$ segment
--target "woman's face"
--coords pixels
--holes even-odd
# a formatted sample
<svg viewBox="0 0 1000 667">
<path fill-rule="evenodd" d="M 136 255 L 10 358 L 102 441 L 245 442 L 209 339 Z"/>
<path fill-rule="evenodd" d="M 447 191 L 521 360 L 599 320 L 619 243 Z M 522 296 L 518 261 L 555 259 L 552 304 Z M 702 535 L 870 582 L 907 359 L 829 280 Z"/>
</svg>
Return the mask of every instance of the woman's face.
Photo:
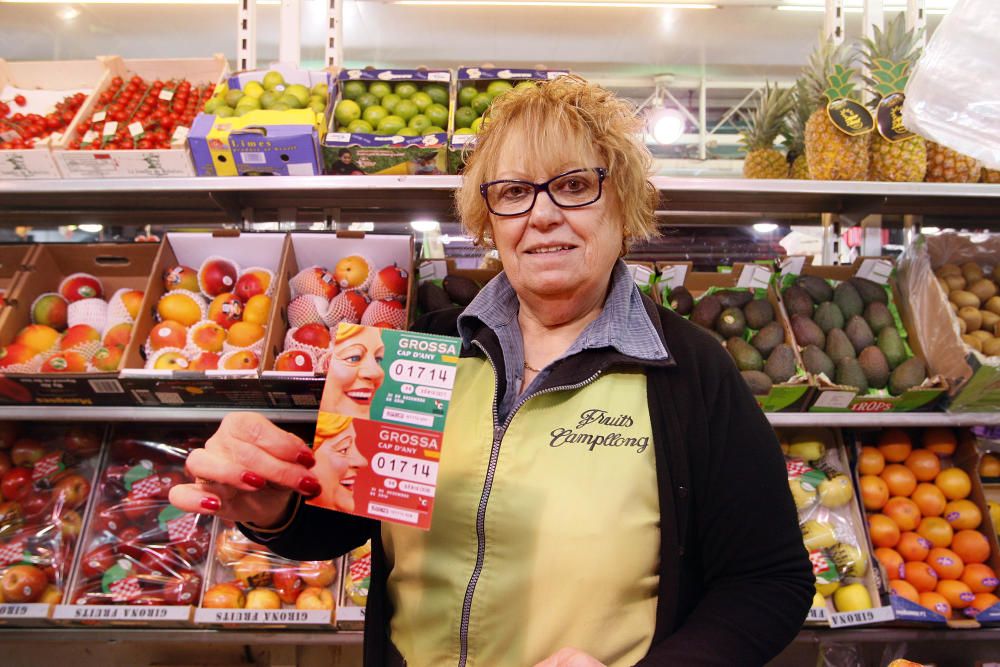
<svg viewBox="0 0 1000 667">
<path fill-rule="evenodd" d="M 335 344 L 331 357 L 329 370 L 320 409 L 352 417 L 370 418 L 370 407 L 373 396 L 384 380 L 384 372 L 380 365 L 384 355 L 384 348 L 379 330 L 375 328 L 366 328 L 361 332 Z"/>
<path fill-rule="evenodd" d="M 353 491 L 359 468 L 367 467 L 368 462 L 360 453 L 356 445 L 356 435 L 353 425 L 341 432 L 323 441 L 315 451 L 316 465 L 314 469 L 316 475 L 325 483 L 329 481 L 329 488 L 325 484 L 321 495 L 315 499 L 324 506 L 344 511 L 353 511 L 355 507 Z"/>
<path fill-rule="evenodd" d="M 539 193 L 531 210 L 520 216 L 490 216 L 492 235 L 507 277 L 518 294 L 547 299 L 588 299 L 597 291 L 602 294 L 606 291 L 612 268 L 621 251 L 623 239 L 623 224 L 616 192 L 605 182 L 601 199 L 583 208 L 565 209 L 556 206 L 546 192 Z M 501 154 L 493 180 L 514 179 L 540 183 L 564 172 L 580 168 L 606 167 L 594 148 L 568 135 L 561 151 L 539 158 L 528 133 L 522 130 L 512 132 L 506 148 Z"/>
</svg>

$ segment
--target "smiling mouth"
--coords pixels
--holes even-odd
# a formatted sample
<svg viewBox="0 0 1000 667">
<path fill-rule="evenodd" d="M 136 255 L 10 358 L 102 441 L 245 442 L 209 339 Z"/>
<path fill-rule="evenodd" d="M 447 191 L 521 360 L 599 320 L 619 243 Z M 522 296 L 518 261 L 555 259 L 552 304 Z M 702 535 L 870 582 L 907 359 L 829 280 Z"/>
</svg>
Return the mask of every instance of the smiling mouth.
<svg viewBox="0 0 1000 667">
<path fill-rule="evenodd" d="M 555 245 L 553 246 L 548 246 L 536 248 L 527 251 L 526 254 L 536 255 L 543 254 L 549 254 L 573 250 L 576 246 L 564 245 Z"/>
<path fill-rule="evenodd" d="M 356 476 L 351 476 L 353 477 L 345 478 L 341 479 L 339 483 L 348 490 L 351 491 L 356 481 Z"/>
<path fill-rule="evenodd" d="M 371 402 L 374 392 L 370 390 L 355 390 L 344 393 L 347 397 L 356 402 L 363 404 L 368 404 Z"/>
</svg>

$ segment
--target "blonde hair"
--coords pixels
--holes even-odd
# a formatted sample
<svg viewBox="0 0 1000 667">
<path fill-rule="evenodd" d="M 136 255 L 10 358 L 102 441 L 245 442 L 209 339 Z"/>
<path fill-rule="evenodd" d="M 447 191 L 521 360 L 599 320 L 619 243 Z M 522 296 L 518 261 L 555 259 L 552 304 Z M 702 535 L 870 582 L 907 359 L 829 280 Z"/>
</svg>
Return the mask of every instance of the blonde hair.
<svg viewBox="0 0 1000 667">
<path fill-rule="evenodd" d="M 659 201 L 658 194 L 649 181 L 653 158 L 640 139 L 641 123 L 633 106 L 601 87 L 574 75 L 567 75 L 533 86 L 522 86 L 497 97 L 487 110 L 473 150 L 467 154 L 463 182 L 455 196 L 459 217 L 467 231 L 480 246 L 489 243 L 490 215 L 479 189 L 481 184 L 494 179 L 497 164 L 514 129 L 530 129 L 535 155 L 546 155 L 573 139 L 581 146 L 593 146 L 605 164 L 601 165 L 609 170 L 606 184 L 617 193 L 622 215 L 623 255 L 632 241 L 648 239 L 658 234 L 654 214 Z"/>
<path fill-rule="evenodd" d="M 365 329 L 360 325 L 343 322 L 339 324 L 334 337 L 334 342 L 339 343 L 349 338 L 358 334 Z"/>
<path fill-rule="evenodd" d="M 320 411 L 318 415 L 313 447 L 314 450 L 319 448 L 324 441 L 342 432 L 352 425 L 353 418 L 330 412 Z"/>
</svg>

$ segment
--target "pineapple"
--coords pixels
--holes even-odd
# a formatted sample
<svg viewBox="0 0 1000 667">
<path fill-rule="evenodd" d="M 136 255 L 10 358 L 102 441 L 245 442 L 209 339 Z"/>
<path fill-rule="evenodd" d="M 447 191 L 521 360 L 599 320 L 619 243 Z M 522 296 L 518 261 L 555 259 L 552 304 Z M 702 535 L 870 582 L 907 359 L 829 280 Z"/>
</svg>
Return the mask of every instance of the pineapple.
<svg viewBox="0 0 1000 667">
<path fill-rule="evenodd" d="M 875 26 L 873 39 L 863 39 L 862 46 L 865 64 L 870 73 L 865 79 L 875 107 L 884 98 L 904 91 L 910 72 L 921 52 L 918 44 L 919 32 L 905 29 L 905 14 L 900 12 L 889 24 L 885 32 Z M 900 182 L 920 182 L 924 180 L 927 167 L 927 148 L 924 138 L 914 135 L 896 142 L 891 142 L 875 132 L 871 144 L 871 176 L 873 180 Z"/>
<path fill-rule="evenodd" d="M 805 128 L 812 110 L 807 82 L 803 79 L 799 79 L 796 83 L 794 89 L 794 103 L 786 121 L 785 137 L 788 148 L 788 158 L 790 162 L 788 178 L 802 180 L 809 180 L 809 174 L 805 151 Z"/>
<path fill-rule="evenodd" d="M 827 102 L 840 98 L 853 96 L 854 87 L 851 81 L 854 71 L 850 68 L 853 58 L 844 44 L 837 46 L 827 39 L 810 57 L 810 63 L 804 72 L 808 85 L 810 104 L 813 110 L 806 124 L 805 145 L 809 173 L 812 180 L 865 180 L 868 173 L 870 135 L 850 136 L 840 131 L 829 118 L 825 107 Z"/>
<path fill-rule="evenodd" d="M 783 128 L 784 118 L 791 108 L 792 102 L 792 89 L 783 89 L 765 84 L 764 90 L 758 91 L 757 109 L 748 117 L 743 115 L 747 128 L 742 134 L 741 139 L 746 155 L 743 171 L 745 177 L 755 179 L 774 179 L 787 177 L 788 171 L 787 161 L 784 155 L 774 147 L 774 141 Z"/>
<path fill-rule="evenodd" d="M 981 177 L 981 182 L 992 184 L 1000 184 L 1000 170 L 993 170 L 983 167 Z"/>
<path fill-rule="evenodd" d="M 931 182 L 964 183 L 975 183 L 979 181 L 981 174 L 981 164 L 973 158 L 961 154 L 951 149 L 928 140 L 927 145 L 927 166 L 926 181 Z"/>
</svg>

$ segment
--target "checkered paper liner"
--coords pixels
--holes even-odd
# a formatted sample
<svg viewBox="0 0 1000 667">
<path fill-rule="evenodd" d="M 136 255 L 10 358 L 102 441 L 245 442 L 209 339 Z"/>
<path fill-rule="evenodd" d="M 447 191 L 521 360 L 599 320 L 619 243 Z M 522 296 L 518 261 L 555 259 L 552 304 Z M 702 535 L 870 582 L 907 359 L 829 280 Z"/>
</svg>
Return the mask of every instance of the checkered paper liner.
<svg viewBox="0 0 1000 667">
<path fill-rule="evenodd" d="M 138 578 L 134 576 L 129 576 L 110 584 L 108 588 L 113 602 L 128 602 L 136 599 L 141 595 L 142 591 Z"/>
<path fill-rule="evenodd" d="M 64 468 L 62 461 L 63 454 L 61 451 L 52 453 L 43 457 L 35 463 L 32 469 L 32 479 L 34 483 L 50 476 Z"/>
<path fill-rule="evenodd" d="M 122 298 L 122 294 L 133 291 L 127 288 L 121 288 L 116 291 L 107 304 L 107 327 L 109 328 L 120 323 L 134 323 L 135 321 L 130 314 L 124 304 Z"/>
<path fill-rule="evenodd" d="M 188 513 L 175 519 L 168 521 L 166 525 L 170 540 L 175 543 L 188 541 L 195 535 L 198 525 L 198 514 Z"/>
<path fill-rule="evenodd" d="M 162 483 L 158 474 L 151 474 L 135 482 L 131 486 L 130 492 L 134 499 L 142 499 L 152 497 L 158 495 L 162 489 Z"/>
<path fill-rule="evenodd" d="M 204 295 L 210 299 L 212 299 L 221 294 L 232 291 L 235 287 L 236 281 L 238 277 L 242 273 L 238 264 L 230 259 L 215 255 L 213 255 L 204 260 L 200 266 L 197 273 L 199 288 Z M 225 285 L 225 289 L 217 292 L 209 292 L 206 287 L 203 281 L 203 271 L 206 265 L 212 262 L 222 262 L 229 265 L 234 269 L 233 272 L 234 277 L 231 284 Z"/>
<path fill-rule="evenodd" d="M 108 304 L 101 298 L 88 298 L 69 303 L 67 320 L 70 327 L 82 324 L 91 326 L 103 335 L 107 326 L 108 316 Z"/>
<path fill-rule="evenodd" d="M 317 265 L 300 270 L 289 282 L 291 293 L 293 298 L 304 294 L 308 294 L 326 297 L 326 292 L 323 283 L 327 285 L 332 284 L 339 290 L 332 273 Z M 316 269 L 322 270 L 322 274 L 318 275 Z"/>
<path fill-rule="evenodd" d="M 309 323 L 324 323 L 324 317 L 329 308 L 329 302 L 325 297 L 311 294 L 302 294 L 291 300 L 286 310 L 289 327 L 296 328 Z"/>
<path fill-rule="evenodd" d="M 26 536 L 18 536 L 9 542 L 0 546 L 0 567 L 5 567 L 19 562 L 23 559 L 27 541 Z"/>
<path fill-rule="evenodd" d="M 243 269 L 239 272 L 237 281 L 245 275 L 252 272 L 257 272 L 266 274 L 268 277 L 268 285 L 264 293 L 267 297 L 272 297 L 275 292 L 275 279 L 274 272 L 264 267 L 256 266 Z"/>
</svg>

